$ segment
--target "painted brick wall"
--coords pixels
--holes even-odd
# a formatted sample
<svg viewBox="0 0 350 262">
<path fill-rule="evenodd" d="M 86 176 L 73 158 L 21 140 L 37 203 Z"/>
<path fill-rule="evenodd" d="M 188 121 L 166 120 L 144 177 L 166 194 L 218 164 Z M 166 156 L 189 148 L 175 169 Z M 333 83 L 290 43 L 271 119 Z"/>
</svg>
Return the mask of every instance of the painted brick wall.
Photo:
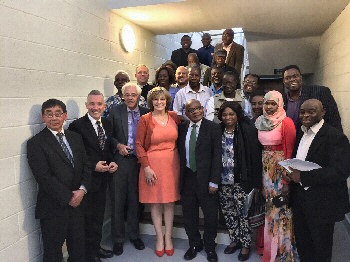
<svg viewBox="0 0 350 262">
<path fill-rule="evenodd" d="M 315 66 L 314 74 L 314 82 L 317 84 L 328 86 L 331 90 L 334 97 L 338 105 L 342 120 L 344 131 L 350 139 L 350 88 L 349 90 L 350 77 L 350 3 L 325 32 L 321 38 L 319 51 Z"/>
<path fill-rule="evenodd" d="M 148 64 L 152 78 L 157 67 L 170 57 L 172 50 L 180 47 L 180 35 L 165 35 L 157 36 L 132 24 L 137 37 L 137 44 L 135 52 L 127 53 L 119 46 L 119 30 L 128 22 L 107 9 L 108 1 L 102 0 L 89 1 L 79 0 L 0 0 L 0 81 L 1 85 L 0 102 L 0 110 L 2 114 L 0 122 L 0 261 L 8 262 L 41 261 L 41 251 L 39 224 L 34 218 L 34 209 L 36 200 L 37 186 L 29 170 L 26 157 L 26 141 L 43 127 L 40 116 L 40 107 L 42 102 L 49 98 L 55 97 L 64 101 L 67 105 L 70 120 L 85 113 L 84 103 L 87 93 L 93 89 L 100 89 L 107 97 L 114 93 L 113 78 L 116 70 L 125 69 L 134 78 L 135 66 L 140 63 Z"/>
</svg>

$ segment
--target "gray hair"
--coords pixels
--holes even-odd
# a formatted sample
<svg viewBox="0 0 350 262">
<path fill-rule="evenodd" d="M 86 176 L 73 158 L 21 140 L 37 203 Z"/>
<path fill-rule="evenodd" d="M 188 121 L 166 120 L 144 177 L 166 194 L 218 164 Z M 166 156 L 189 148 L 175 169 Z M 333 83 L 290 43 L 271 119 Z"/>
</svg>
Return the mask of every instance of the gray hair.
<svg viewBox="0 0 350 262">
<path fill-rule="evenodd" d="M 123 96 L 125 93 L 126 88 L 131 87 L 135 87 L 138 95 L 141 95 L 142 90 L 140 86 L 134 83 L 129 82 L 127 83 L 124 85 L 123 84 L 122 91 Z"/>
</svg>

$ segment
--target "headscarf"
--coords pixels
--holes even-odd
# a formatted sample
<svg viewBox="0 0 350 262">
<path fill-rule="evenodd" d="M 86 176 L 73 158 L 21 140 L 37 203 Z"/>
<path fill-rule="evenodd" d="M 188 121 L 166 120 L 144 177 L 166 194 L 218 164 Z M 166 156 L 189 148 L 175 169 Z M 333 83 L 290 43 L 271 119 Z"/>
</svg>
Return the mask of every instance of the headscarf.
<svg viewBox="0 0 350 262">
<path fill-rule="evenodd" d="M 268 131 L 272 130 L 278 126 L 286 116 L 286 113 L 283 107 L 284 106 L 282 94 L 280 92 L 273 90 L 274 91 L 269 91 L 264 97 L 264 105 L 268 100 L 272 100 L 277 103 L 278 107 L 277 111 L 272 115 L 268 115 L 265 110 L 265 107 L 263 107 L 263 115 L 262 115 L 256 119 L 255 125 L 258 130 L 264 131 Z"/>
</svg>

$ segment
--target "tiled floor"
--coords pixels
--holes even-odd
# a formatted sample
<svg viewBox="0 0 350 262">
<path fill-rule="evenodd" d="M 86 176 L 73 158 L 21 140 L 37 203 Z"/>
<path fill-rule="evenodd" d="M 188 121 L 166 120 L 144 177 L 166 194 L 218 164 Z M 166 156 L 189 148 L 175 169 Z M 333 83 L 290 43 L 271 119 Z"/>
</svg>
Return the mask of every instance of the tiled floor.
<svg viewBox="0 0 350 262">
<path fill-rule="evenodd" d="M 147 262 L 160 261 L 164 262 L 169 261 L 184 261 L 183 256 L 188 247 L 187 240 L 181 239 L 174 239 L 175 253 L 171 258 L 165 255 L 161 258 L 157 257 L 154 252 L 155 240 L 155 236 L 147 235 L 143 235 L 142 238 L 146 244 L 146 249 L 141 251 L 134 249 L 130 242 L 125 243 L 124 248 L 124 253 L 120 256 L 115 256 L 112 258 L 102 260 L 105 262 Z M 336 224 L 334 236 L 333 257 L 331 262 L 345 262 L 350 261 L 350 237 L 342 221 Z M 218 245 L 216 249 L 219 257 L 219 262 L 236 262 L 239 251 L 231 255 L 225 255 L 223 252 L 225 245 Z M 261 261 L 261 258 L 253 248 L 249 261 L 254 262 Z M 192 260 L 193 262 L 206 261 L 206 253 L 203 251 L 198 254 L 196 258 Z M 110 247 L 111 243 L 106 243 L 105 247 Z"/>
</svg>

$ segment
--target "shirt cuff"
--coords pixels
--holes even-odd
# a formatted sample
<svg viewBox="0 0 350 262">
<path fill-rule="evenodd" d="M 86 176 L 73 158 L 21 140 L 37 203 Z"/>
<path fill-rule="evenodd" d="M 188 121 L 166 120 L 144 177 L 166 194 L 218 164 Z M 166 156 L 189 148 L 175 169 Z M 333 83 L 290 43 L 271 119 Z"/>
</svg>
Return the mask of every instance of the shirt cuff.
<svg viewBox="0 0 350 262">
<path fill-rule="evenodd" d="M 209 186 L 214 188 L 218 188 L 218 184 L 210 182 L 209 181 Z"/>
<path fill-rule="evenodd" d="M 79 188 L 79 189 L 84 191 L 85 193 L 86 194 L 87 194 L 87 190 L 84 185 L 81 185 Z"/>
</svg>

